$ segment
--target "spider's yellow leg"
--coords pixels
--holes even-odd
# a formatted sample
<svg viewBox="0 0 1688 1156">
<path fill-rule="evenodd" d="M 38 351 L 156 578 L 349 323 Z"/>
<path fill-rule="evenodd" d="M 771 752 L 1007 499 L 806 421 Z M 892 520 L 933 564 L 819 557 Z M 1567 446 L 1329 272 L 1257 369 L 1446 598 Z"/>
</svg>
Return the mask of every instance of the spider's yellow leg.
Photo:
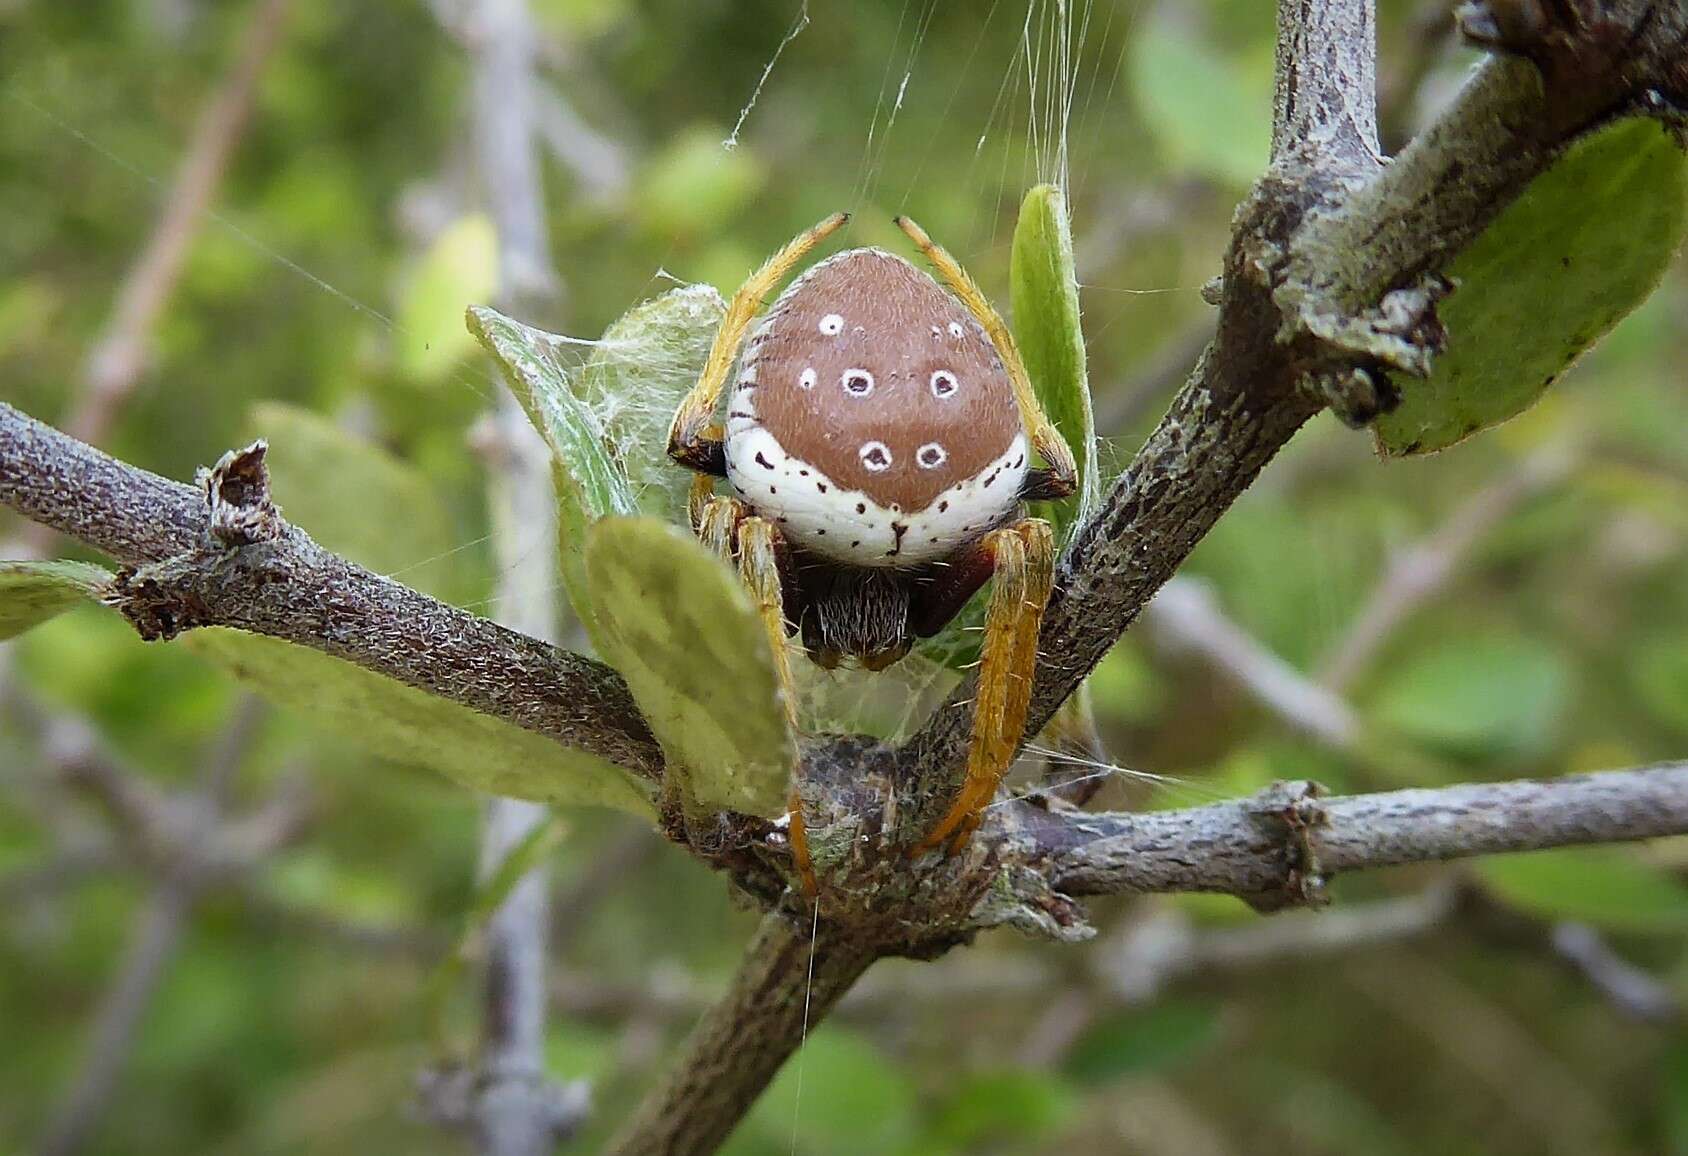
<svg viewBox="0 0 1688 1156">
<path fill-rule="evenodd" d="M 1050 469 L 1041 497 L 1064 497 L 1077 489 L 1077 468 L 1070 448 L 1044 412 L 1032 386 L 1011 330 L 965 269 L 918 224 L 906 216 L 898 216 L 895 222 L 921 250 L 951 289 L 985 330 L 992 342 L 1009 376 L 1028 437 Z"/>
<path fill-rule="evenodd" d="M 706 512 L 711 503 L 715 501 L 714 486 L 715 478 L 709 474 L 699 473 L 693 476 L 688 495 L 688 519 L 694 533 L 701 535 Z"/>
<path fill-rule="evenodd" d="M 797 729 L 796 697 L 786 638 L 786 625 L 779 559 L 780 536 L 775 524 L 749 513 L 748 505 L 735 497 L 703 497 L 695 485 L 693 493 L 694 521 L 698 536 L 705 547 L 737 566 L 739 575 L 754 601 L 768 639 L 778 685 L 791 727 Z M 814 898 L 818 890 L 812 867 L 798 792 L 794 788 L 788 800 L 790 845 L 801 888 L 806 896 Z"/>
<path fill-rule="evenodd" d="M 768 638 L 778 684 L 782 694 L 789 723 L 795 731 L 797 726 L 796 703 L 786 640 L 788 632 L 785 615 L 778 556 L 779 534 L 773 523 L 761 517 L 749 516 L 740 521 L 737 531 L 737 557 L 740 576 L 752 597 Z"/>
<path fill-rule="evenodd" d="M 975 700 L 972 738 L 964 782 L 949 810 L 915 850 L 925 851 L 947 843 L 952 854 L 966 845 L 1018 751 L 1028 714 L 1042 616 L 1053 584 L 1055 553 L 1052 530 L 1046 521 L 1029 518 L 989 534 L 983 544 L 992 555 L 994 566 Z"/>
<path fill-rule="evenodd" d="M 719 442 L 720 432 L 711 428 L 718 402 L 742 343 L 766 296 L 812 249 L 847 221 L 848 214 L 838 213 L 828 217 L 786 244 L 745 281 L 730 301 L 700 377 L 677 410 L 669 431 L 668 454 L 679 462 L 699 469 L 705 465 L 705 443 Z"/>
<path fill-rule="evenodd" d="M 786 641 L 787 630 L 778 553 L 781 540 L 777 526 L 763 518 L 751 515 L 740 522 L 737 537 L 739 574 L 753 598 L 767 634 L 776 674 L 790 726 L 797 730 L 797 701 Z M 803 894 L 813 900 L 818 890 L 810 857 L 800 795 L 794 787 L 788 799 L 790 845 Z"/>
</svg>

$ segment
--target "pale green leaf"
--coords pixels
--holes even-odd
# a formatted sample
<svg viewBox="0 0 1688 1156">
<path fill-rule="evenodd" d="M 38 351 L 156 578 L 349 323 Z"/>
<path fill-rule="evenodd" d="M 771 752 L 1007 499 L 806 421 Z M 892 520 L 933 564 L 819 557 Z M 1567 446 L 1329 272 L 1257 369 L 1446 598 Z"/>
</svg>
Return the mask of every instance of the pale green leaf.
<svg viewBox="0 0 1688 1156">
<path fill-rule="evenodd" d="M 457 536 L 440 493 L 420 471 L 320 415 L 278 402 L 261 402 L 253 407 L 250 424 L 270 445 L 265 459 L 270 472 L 272 495 L 284 514 L 324 546 L 378 573 L 399 576 L 405 584 L 438 596 L 455 592 Z"/>
<path fill-rule="evenodd" d="M 1214 53 L 1188 30 L 1167 19 L 1156 19 L 1132 36 L 1128 59 L 1132 89 L 1141 114 L 1173 166 L 1240 185 L 1251 183 L 1264 171 L 1269 155 L 1271 91 L 1246 83 L 1241 66 Z"/>
<path fill-rule="evenodd" d="M 1374 704 L 1375 717 L 1387 727 L 1451 754 L 1477 756 L 1520 754 L 1540 749 L 1552 740 L 1569 691 L 1570 674 L 1563 659 L 1552 647 L 1528 638 L 1494 635 L 1438 644 L 1392 669 Z"/>
<path fill-rule="evenodd" d="M 184 636 L 183 645 L 223 667 L 271 699 L 296 710 L 312 724 L 340 734 L 377 754 L 400 763 L 428 768 L 472 790 L 556 805 L 602 805 L 646 816 L 654 814 L 649 788 L 640 780 L 603 759 L 321 653 L 275 639 L 221 628 L 206 628 Z"/>
<path fill-rule="evenodd" d="M 772 817 L 784 813 L 796 748 L 783 709 L 766 636 L 740 579 L 685 531 L 652 518 L 610 518 L 593 525 L 587 536 L 585 568 L 597 614 L 602 654 L 621 672 L 672 766 L 684 767 L 692 798 L 700 805 Z"/>
<path fill-rule="evenodd" d="M 499 364 L 514 394 L 551 449 L 554 480 L 557 492 L 562 580 L 577 615 L 589 630 L 595 630 L 595 617 L 584 573 L 583 546 L 587 530 L 599 517 L 634 514 L 638 508 L 628 478 L 606 443 L 603 425 L 591 408 L 573 391 L 565 348 L 557 337 L 522 324 L 488 308 L 476 306 L 466 311 L 469 329 Z"/>
<path fill-rule="evenodd" d="M 1457 287 L 1439 310 L 1450 340 L 1425 381 L 1401 381 L 1401 406 L 1374 423 L 1378 451 L 1391 457 L 1436 451 L 1524 411 L 1572 363 L 1654 290 L 1681 242 L 1688 217 L 1688 160 L 1668 129 L 1651 120 L 1633 119 L 1621 122 L 1573 145 L 1562 160 L 1534 181 L 1446 271 Z"/>
<path fill-rule="evenodd" d="M 1579 848 L 1490 857 L 1479 861 L 1475 867 L 1485 884 L 1507 903 L 1528 912 L 1552 919 L 1575 920 L 1617 930 L 1637 932 L 1679 932 L 1688 928 L 1688 890 L 1666 871 L 1652 865 L 1625 848 Z"/>
<path fill-rule="evenodd" d="M 1071 499 L 1047 505 L 1047 513 L 1056 528 L 1056 542 L 1064 544 L 1079 515 L 1095 505 L 1097 481 L 1096 444 L 1072 239 L 1064 196 L 1057 186 L 1044 184 L 1032 188 L 1023 201 L 1012 245 L 1011 296 L 1015 337 L 1033 387 L 1044 410 L 1071 449 L 1079 471 L 1079 490 Z"/>
<path fill-rule="evenodd" d="M 400 303 L 394 327 L 399 368 L 407 375 L 429 383 L 445 378 L 475 347 L 460 323 L 465 309 L 472 303 L 491 299 L 497 291 L 499 259 L 496 229 L 487 217 L 477 214 L 463 217 L 440 234 L 412 273 Z"/>
<path fill-rule="evenodd" d="M 84 602 L 97 599 L 99 590 L 112 576 L 99 566 L 73 561 L 0 561 L 0 640 L 12 638 Z"/>
</svg>

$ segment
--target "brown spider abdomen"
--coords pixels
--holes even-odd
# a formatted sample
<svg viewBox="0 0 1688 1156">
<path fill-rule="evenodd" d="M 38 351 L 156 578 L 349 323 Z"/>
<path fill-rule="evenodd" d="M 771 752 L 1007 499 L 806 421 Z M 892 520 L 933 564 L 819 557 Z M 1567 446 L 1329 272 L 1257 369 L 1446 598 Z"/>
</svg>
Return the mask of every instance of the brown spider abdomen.
<svg viewBox="0 0 1688 1156">
<path fill-rule="evenodd" d="M 1029 455 L 1011 383 L 989 338 L 963 306 L 907 261 L 877 250 L 860 248 L 820 263 L 783 293 L 748 343 L 728 406 L 725 454 L 729 481 L 756 511 L 777 521 L 788 540 L 814 554 L 863 566 L 912 566 L 947 556 L 1015 514 Z"/>
</svg>

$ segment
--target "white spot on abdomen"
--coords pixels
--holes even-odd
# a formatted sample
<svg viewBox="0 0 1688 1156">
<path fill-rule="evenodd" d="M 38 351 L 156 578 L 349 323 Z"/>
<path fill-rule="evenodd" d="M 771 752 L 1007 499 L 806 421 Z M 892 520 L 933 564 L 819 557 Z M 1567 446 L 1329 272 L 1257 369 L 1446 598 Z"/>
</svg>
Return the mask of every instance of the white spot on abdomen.
<svg viewBox="0 0 1688 1156">
<path fill-rule="evenodd" d="M 789 455 L 767 429 L 748 421 L 729 425 L 726 447 L 727 478 L 734 491 L 759 515 L 773 521 L 788 541 L 811 553 L 853 565 L 906 568 L 941 559 L 1000 524 L 1014 512 L 1028 465 L 1025 438 L 1017 434 L 1005 453 L 974 476 L 942 492 L 924 510 L 888 510 L 861 491 L 842 488 L 813 465 Z M 892 522 L 907 527 L 899 539 Z"/>
</svg>

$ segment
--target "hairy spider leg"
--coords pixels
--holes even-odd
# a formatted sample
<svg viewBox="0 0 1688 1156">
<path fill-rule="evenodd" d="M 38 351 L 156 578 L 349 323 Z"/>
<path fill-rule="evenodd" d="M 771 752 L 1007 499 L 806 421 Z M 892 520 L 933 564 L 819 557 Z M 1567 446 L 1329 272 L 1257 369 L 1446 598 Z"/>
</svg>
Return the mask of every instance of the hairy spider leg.
<svg viewBox="0 0 1688 1156">
<path fill-rule="evenodd" d="M 719 400 L 747 331 L 761 309 L 765 298 L 807 254 L 848 220 L 848 213 L 835 213 L 798 236 L 771 257 L 743 283 L 731 298 L 700 377 L 678 408 L 669 431 L 668 454 L 678 462 L 706 474 L 724 477 L 725 467 L 722 432 L 714 421 Z"/>
<path fill-rule="evenodd" d="M 777 527 L 768 520 L 751 514 L 745 502 L 732 496 L 707 497 L 698 502 L 699 490 L 694 484 L 693 494 L 697 534 L 704 546 L 730 563 L 736 562 L 741 581 L 751 595 L 767 636 L 778 685 L 790 727 L 797 729 L 797 701 L 786 640 L 788 634 L 781 574 L 783 542 Z M 803 894 L 812 900 L 818 892 L 808 846 L 799 793 L 793 788 L 788 799 L 790 845 Z"/>
<path fill-rule="evenodd" d="M 966 846 L 1017 753 L 1028 715 L 1042 615 L 1053 585 L 1055 554 L 1052 529 L 1043 519 L 1027 518 L 986 535 L 980 546 L 990 559 L 992 584 L 973 706 L 973 727 L 965 779 L 947 813 L 914 850 L 918 853 L 944 845 L 954 855 Z"/>
<path fill-rule="evenodd" d="M 1045 471 L 1035 471 L 1027 480 L 1025 496 L 1033 500 L 1053 500 L 1071 495 L 1077 489 L 1077 468 L 1070 448 L 1043 410 L 1033 388 L 1011 330 L 965 269 L 908 216 L 898 216 L 894 221 L 921 250 L 945 282 L 987 332 L 1008 374 L 1028 437 L 1049 468 Z"/>
</svg>

